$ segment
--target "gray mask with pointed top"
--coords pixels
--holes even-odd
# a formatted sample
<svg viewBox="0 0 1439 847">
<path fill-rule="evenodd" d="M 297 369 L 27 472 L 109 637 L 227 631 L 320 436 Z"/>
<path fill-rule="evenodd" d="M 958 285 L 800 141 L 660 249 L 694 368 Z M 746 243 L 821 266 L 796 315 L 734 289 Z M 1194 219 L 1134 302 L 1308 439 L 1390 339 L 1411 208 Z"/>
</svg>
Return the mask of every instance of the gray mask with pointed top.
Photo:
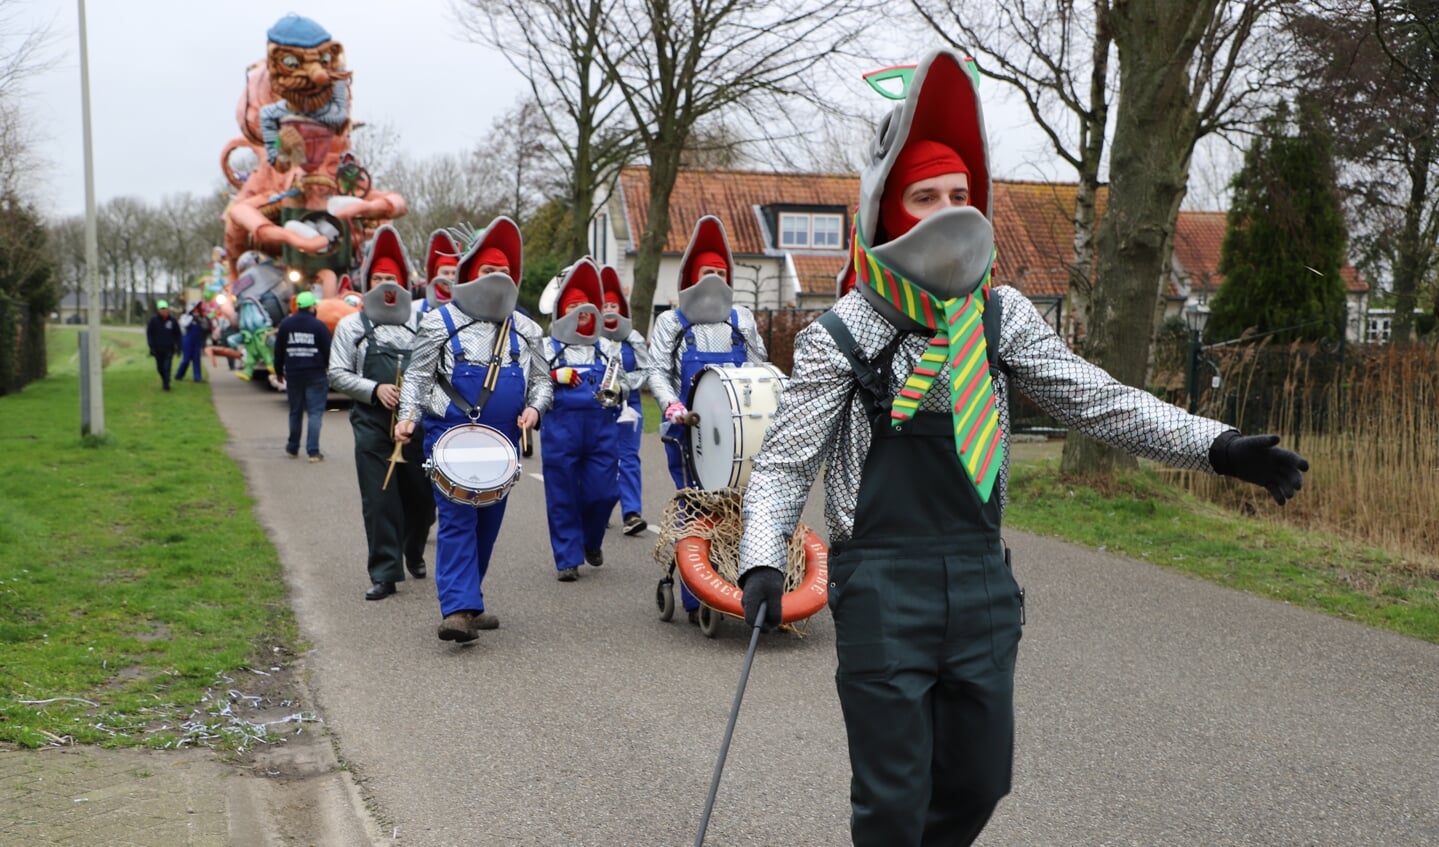
<svg viewBox="0 0 1439 847">
<path fill-rule="evenodd" d="M 384 282 L 376 285 L 363 295 L 363 310 L 373 324 L 380 325 L 402 325 L 407 323 L 411 316 L 412 297 L 408 291 L 396 283 Z M 393 299 L 393 304 L 386 302 Z"/>
<path fill-rule="evenodd" d="M 601 315 L 600 335 L 607 339 L 615 341 L 627 341 L 633 329 L 633 323 L 631 319 L 618 313 Z"/>
<path fill-rule="evenodd" d="M 452 285 L 452 304 L 464 314 L 475 320 L 500 322 L 508 318 L 514 312 L 518 296 L 518 287 L 508 274 L 493 271 L 469 282 Z"/>
<path fill-rule="evenodd" d="M 728 322 L 733 305 L 733 289 L 728 285 L 723 277 L 716 274 L 707 274 L 694 284 L 678 293 L 677 300 L 679 309 L 692 324 Z"/>
<path fill-rule="evenodd" d="M 979 287 L 989 270 L 994 252 L 993 226 L 979 210 L 971 207 L 953 207 L 940 210 L 923 219 L 904 235 L 869 249 L 874 256 L 927 292 L 942 300 L 965 296 Z"/>
<path fill-rule="evenodd" d="M 564 345 L 572 344 L 579 345 L 591 344 L 597 340 L 599 336 L 595 329 L 600 316 L 598 309 L 589 303 L 583 303 L 563 317 L 554 319 L 550 325 L 550 336 Z M 591 331 L 588 335 L 580 332 L 578 326 L 581 316 L 586 314 L 591 315 L 597 323 L 591 323 Z"/>
</svg>

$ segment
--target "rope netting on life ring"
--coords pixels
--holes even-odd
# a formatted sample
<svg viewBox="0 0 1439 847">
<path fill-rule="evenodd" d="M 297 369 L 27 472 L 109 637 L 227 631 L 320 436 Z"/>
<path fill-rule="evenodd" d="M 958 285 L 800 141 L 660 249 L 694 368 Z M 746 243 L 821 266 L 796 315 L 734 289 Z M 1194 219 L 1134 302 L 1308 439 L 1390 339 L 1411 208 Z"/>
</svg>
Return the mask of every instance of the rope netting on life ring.
<svg viewBox="0 0 1439 847">
<path fill-rule="evenodd" d="M 674 560 L 676 543 L 683 537 L 703 538 L 710 542 L 710 565 L 724 580 L 737 585 L 739 568 L 739 547 L 743 529 L 742 507 L 743 489 L 729 488 L 710 490 L 686 488 L 677 490 L 661 516 L 654 556 L 661 567 L 668 569 Z M 805 574 L 805 557 L 804 538 L 809 529 L 801 522 L 789 540 L 786 572 L 785 591 L 793 591 L 802 581 Z"/>
</svg>

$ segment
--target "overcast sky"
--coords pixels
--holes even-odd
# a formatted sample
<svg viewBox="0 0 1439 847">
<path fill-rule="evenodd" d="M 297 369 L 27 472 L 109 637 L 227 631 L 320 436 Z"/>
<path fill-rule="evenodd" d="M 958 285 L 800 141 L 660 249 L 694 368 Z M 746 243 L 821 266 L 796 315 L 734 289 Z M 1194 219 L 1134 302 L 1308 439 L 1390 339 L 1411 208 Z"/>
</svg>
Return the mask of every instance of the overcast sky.
<svg viewBox="0 0 1439 847">
<path fill-rule="evenodd" d="M 347 63 L 354 72 L 352 116 L 358 121 L 390 124 L 400 133 L 399 147 L 410 159 L 461 151 L 487 135 L 493 120 L 527 91 L 525 83 L 499 55 L 466 40 L 458 30 L 446 0 L 87 0 L 96 202 L 130 194 L 155 204 L 168 194 L 212 191 L 220 177 L 219 154 L 226 141 L 238 135 L 235 113 L 248 65 L 265 57 L 266 30 L 291 11 L 314 19 L 344 45 Z M 25 104 L 49 167 L 42 177 L 42 211 L 52 215 L 76 214 L 84 209 L 82 124 L 77 0 L 0 0 L 0 8 L 10 9 L 11 28 L 49 25 L 53 42 L 43 71 L 30 81 Z M 1001 85 L 983 86 L 994 176 L 1021 179 L 1074 178 L 1067 168 L 1057 168 L 1026 112 L 1003 100 Z M 860 79 L 852 81 L 855 97 L 873 97 Z"/>
</svg>

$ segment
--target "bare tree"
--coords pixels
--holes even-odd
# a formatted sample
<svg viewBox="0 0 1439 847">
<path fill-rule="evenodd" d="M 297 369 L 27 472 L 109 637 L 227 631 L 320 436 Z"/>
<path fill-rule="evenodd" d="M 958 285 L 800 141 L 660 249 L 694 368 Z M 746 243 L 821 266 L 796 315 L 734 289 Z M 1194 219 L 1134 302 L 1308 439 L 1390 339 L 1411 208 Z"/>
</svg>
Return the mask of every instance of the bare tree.
<svg viewBox="0 0 1439 847">
<path fill-rule="evenodd" d="M 595 214 L 595 198 L 636 153 L 636 137 L 622 102 L 614 96 L 615 80 L 600 56 L 604 17 L 612 11 L 614 4 L 597 0 L 468 0 L 455 6 L 457 17 L 474 40 L 499 51 L 529 82 L 533 115 L 544 122 L 553 159 L 567 178 L 567 191 L 571 213 L 567 244 L 568 260 L 576 259 L 588 252 L 588 228 Z"/>
<path fill-rule="evenodd" d="M 1439 194 L 1432 189 L 1439 183 L 1439 142 L 1434 129 L 1439 120 L 1439 33 L 1434 24 L 1439 1 L 1390 2 L 1378 0 L 1339 0 L 1318 6 L 1314 14 L 1297 19 L 1293 32 L 1306 49 L 1305 67 L 1313 90 L 1331 107 L 1326 112 L 1335 126 L 1336 153 L 1342 162 L 1341 184 L 1357 252 L 1373 277 L 1387 275 L 1395 300 L 1392 340 L 1410 340 L 1415 308 L 1439 265 Z"/>
<path fill-rule="evenodd" d="M 647 330 L 662 252 L 670 230 L 669 200 L 693 133 L 707 121 L 736 110 L 746 111 L 756 127 L 782 120 L 785 104 L 798 99 L 819 100 L 812 73 L 854 40 L 859 28 L 854 25 L 859 6 L 844 2 L 736 0 L 725 3 L 672 4 L 667 0 L 632 0 L 611 7 L 599 54 L 629 112 L 649 164 L 649 193 L 646 218 L 638 244 L 631 304 L 637 328 Z"/>
<path fill-rule="evenodd" d="M 1173 235 L 1195 145 L 1202 136 L 1252 123 L 1263 94 L 1283 85 L 1291 57 L 1281 48 L 1282 14 L 1287 4 L 1271 0 L 1127 0 L 1112 6 L 1106 20 L 1119 57 L 1119 91 L 1110 156 L 1111 184 L 1107 207 L 1096 236 L 1096 281 L 1093 317 L 1082 353 L 1127 385 L 1143 386 L 1149 369 L 1153 334 L 1172 255 Z M 1067 439 L 1061 468 L 1074 474 L 1099 474 L 1134 463 L 1129 455 L 1079 436 Z"/>
<path fill-rule="evenodd" d="M 1019 93 L 1057 155 L 1075 169 L 1078 181 L 1073 218 L 1073 255 L 1068 267 L 1068 314 L 1074 317 L 1079 333 L 1090 324 L 1097 198 L 1107 135 L 1106 131 L 1115 76 L 1111 68 L 1112 40 L 1107 23 L 1111 0 L 1018 0 L 1002 4 L 969 0 L 910 0 L 918 15 L 952 46 L 962 51 L 972 51 L 981 74 L 1003 83 Z"/>
<path fill-rule="evenodd" d="M 39 162 L 34 147 L 34 125 L 18 104 L 24 97 L 26 80 L 42 67 L 51 38 L 48 27 L 26 27 L 16 20 L 18 3 L 13 0 L 0 0 L 0 194 L 12 194 L 22 198 L 35 188 L 34 180 Z"/>
</svg>

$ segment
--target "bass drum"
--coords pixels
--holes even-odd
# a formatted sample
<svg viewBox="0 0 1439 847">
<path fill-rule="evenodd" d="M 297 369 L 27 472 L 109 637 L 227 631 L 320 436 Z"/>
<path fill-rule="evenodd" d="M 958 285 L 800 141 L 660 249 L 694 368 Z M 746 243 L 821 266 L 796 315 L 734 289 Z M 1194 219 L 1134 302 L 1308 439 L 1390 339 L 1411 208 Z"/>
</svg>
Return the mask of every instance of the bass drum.
<svg viewBox="0 0 1439 847">
<path fill-rule="evenodd" d="M 753 458 L 758 452 L 778 405 L 787 377 L 775 366 L 765 363 L 741 365 L 708 365 L 698 373 L 691 388 L 687 409 L 698 416 L 698 422 L 689 432 L 688 457 L 692 480 L 701 489 L 743 488 L 748 482 Z"/>
<path fill-rule="evenodd" d="M 478 507 L 492 506 L 502 501 L 520 478 L 521 469 L 517 453 L 511 441 L 497 429 L 481 424 L 465 424 L 451 427 L 437 439 L 424 468 L 439 494 L 454 503 Z"/>
</svg>

